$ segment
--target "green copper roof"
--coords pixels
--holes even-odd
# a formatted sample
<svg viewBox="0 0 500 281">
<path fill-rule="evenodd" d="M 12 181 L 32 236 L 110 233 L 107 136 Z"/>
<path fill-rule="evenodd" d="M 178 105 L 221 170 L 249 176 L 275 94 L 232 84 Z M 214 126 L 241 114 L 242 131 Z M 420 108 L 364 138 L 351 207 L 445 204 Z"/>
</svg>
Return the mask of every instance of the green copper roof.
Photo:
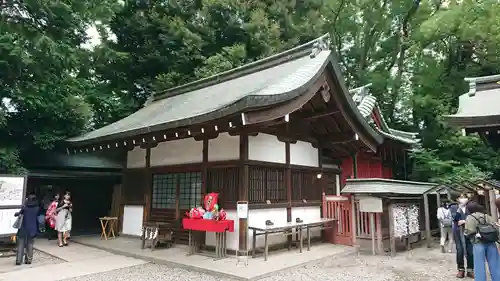
<svg viewBox="0 0 500 281">
<path fill-rule="evenodd" d="M 500 75 L 493 75 L 491 76 L 469 78 L 465 78 L 465 81 L 469 83 L 469 91 L 459 97 L 459 107 L 456 114 L 444 116 L 446 121 L 451 125 L 464 128 L 484 127 L 500 125 Z"/>
<path fill-rule="evenodd" d="M 328 34 L 310 42 L 276 55 L 197 81 L 155 94 L 144 107 L 127 117 L 118 121 L 80 136 L 67 140 L 76 144 L 83 145 L 109 141 L 115 141 L 133 136 L 198 124 L 260 107 L 274 105 L 291 100 L 305 93 L 327 69 L 338 83 L 338 92 L 343 98 L 343 105 L 351 111 L 358 126 L 376 142 L 381 143 L 382 139 L 363 117 L 350 97 L 336 59 L 329 49 Z"/>
</svg>

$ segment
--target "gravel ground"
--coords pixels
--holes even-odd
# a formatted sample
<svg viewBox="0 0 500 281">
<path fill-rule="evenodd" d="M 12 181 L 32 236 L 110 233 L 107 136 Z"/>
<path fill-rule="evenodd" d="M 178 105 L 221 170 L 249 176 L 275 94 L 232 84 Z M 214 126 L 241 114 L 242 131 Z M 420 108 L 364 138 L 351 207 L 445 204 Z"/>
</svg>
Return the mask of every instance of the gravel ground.
<svg viewBox="0 0 500 281">
<path fill-rule="evenodd" d="M 283 272 L 277 273 L 260 281 L 323 281 L 327 280 L 338 281 L 362 281 L 367 280 L 376 281 L 448 281 L 454 277 L 455 271 L 454 254 L 443 254 L 436 249 L 419 248 L 407 253 L 402 253 L 394 258 L 379 256 L 374 257 L 366 255 L 329 259 Z M 194 281 L 233 281 L 228 279 L 166 266 L 154 264 L 145 264 L 143 265 L 92 275 L 82 276 L 77 278 L 64 280 L 66 281 L 154 281 L 158 280 L 181 281 L 187 280 Z"/>
<path fill-rule="evenodd" d="M 0 258 L 0 273 L 3 273 L 18 270 L 54 264 L 62 263 L 63 261 L 55 257 L 51 256 L 39 251 L 35 250 L 33 256 L 33 263 L 30 265 L 26 265 L 24 264 L 20 266 L 15 266 L 15 256 L 5 257 Z"/>
</svg>

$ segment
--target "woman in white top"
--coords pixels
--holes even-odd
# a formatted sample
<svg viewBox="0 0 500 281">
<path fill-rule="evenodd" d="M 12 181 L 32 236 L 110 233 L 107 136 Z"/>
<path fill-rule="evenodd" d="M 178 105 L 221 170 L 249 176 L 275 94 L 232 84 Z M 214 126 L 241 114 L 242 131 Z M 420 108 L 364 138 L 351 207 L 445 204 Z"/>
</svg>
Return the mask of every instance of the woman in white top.
<svg viewBox="0 0 500 281">
<path fill-rule="evenodd" d="M 448 239 L 448 245 L 447 250 L 450 254 L 452 252 L 453 242 L 453 231 L 452 233 L 453 220 L 451 212 L 449 209 L 449 203 L 444 201 L 437 211 L 437 218 L 440 223 L 440 231 L 441 235 L 440 242 L 441 250 L 444 254 L 445 250 L 445 243 Z"/>
</svg>

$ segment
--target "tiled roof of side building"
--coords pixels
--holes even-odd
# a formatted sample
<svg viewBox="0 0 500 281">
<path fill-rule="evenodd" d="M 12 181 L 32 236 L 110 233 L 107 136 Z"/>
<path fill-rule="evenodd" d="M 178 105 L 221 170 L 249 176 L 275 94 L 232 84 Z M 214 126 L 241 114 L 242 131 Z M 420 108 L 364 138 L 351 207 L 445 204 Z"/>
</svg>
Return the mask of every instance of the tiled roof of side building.
<svg viewBox="0 0 500 281">
<path fill-rule="evenodd" d="M 463 79 L 469 83 L 469 91 L 459 97 L 459 106 L 457 112 L 451 115 L 444 115 L 445 119 L 449 124 L 457 127 L 466 128 L 496 126 L 500 125 L 500 75 L 492 75 L 490 76 L 467 78 Z"/>
<path fill-rule="evenodd" d="M 327 34 L 312 41 L 287 51 L 204 79 L 173 88 L 163 92 L 156 93 L 144 107 L 129 116 L 118 121 L 80 136 L 68 139 L 71 144 L 85 145 L 99 142 L 112 141 L 149 133 L 199 124 L 252 109 L 267 106 L 277 105 L 291 100 L 303 94 L 315 83 L 325 70 L 329 70 L 337 82 L 338 87 L 337 91 L 363 130 L 378 142 L 383 141 L 381 137 L 360 114 L 355 104 L 350 97 L 346 87 L 335 56 L 329 49 L 329 38 Z"/>
</svg>

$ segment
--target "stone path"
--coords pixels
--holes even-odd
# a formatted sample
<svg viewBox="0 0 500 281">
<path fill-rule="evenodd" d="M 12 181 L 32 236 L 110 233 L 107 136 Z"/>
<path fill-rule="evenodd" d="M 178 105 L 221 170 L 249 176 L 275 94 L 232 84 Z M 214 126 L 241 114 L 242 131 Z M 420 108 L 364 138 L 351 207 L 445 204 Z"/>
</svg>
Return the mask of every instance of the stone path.
<svg viewBox="0 0 500 281">
<path fill-rule="evenodd" d="M 41 241 L 36 245 L 43 250 L 55 255 L 62 257 L 65 261 L 37 252 L 33 264 L 29 266 L 25 265 L 18 267 L 13 266 L 13 259 L 0 259 L 0 280 L 10 281 L 25 280 L 50 281 L 154 281 L 162 280 L 177 281 L 234 281 L 234 279 L 223 278 L 185 269 L 151 263 L 110 253 L 81 245 L 73 244 L 66 248 L 59 248 L 45 241 Z M 454 279 L 455 269 L 454 254 L 441 254 L 438 248 L 430 249 L 423 247 L 405 253 L 401 253 L 393 258 L 386 256 L 357 255 L 328 258 L 274 274 L 259 280 L 262 281 L 373 281 L 447 281 Z"/>
<path fill-rule="evenodd" d="M 418 248 L 408 253 L 402 253 L 393 258 L 385 256 L 371 256 L 365 255 L 328 259 L 274 274 L 259 281 L 361 281 L 448 281 L 454 278 L 455 271 L 454 254 L 443 254 L 437 249 Z M 181 281 L 233 281 L 232 279 L 222 278 L 178 268 L 154 264 L 145 264 L 122 269 L 70 279 L 63 281 L 116 281 L 120 280 L 135 281 L 154 281 L 158 280 Z"/>
<path fill-rule="evenodd" d="M 31 280 L 44 281 L 53 281 L 71 278 L 78 278 L 81 276 L 92 274 L 99 274 L 107 271 L 145 264 L 146 262 L 142 260 L 116 255 L 100 250 L 73 243 L 68 247 L 59 248 L 53 241 L 41 240 L 35 242 L 36 248 L 55 258 L 58 262 L 47 263 L 45 258 L 47 255 L 41 255 L 34 258 L 32 265 L 27 265 L 17 266 L 7 272 L 0 273 L 0 280 L 5 281 Z M 13 265 L 15 260 L 11 257 L 10 261 Z"/>
<path fill-rule="evenodd" d="M 61 263 L 65 262 L 57 258 L 35 250 L 34 253 L 34 257 L 33 257 L 36 262 L 29 265 L 15 266 L 15 256 L 4 257 L 0 258 L 0 275 L 3 273 L 20 270 L 30 268 L 40 267 L 43 266 Z"/>
</svg>

